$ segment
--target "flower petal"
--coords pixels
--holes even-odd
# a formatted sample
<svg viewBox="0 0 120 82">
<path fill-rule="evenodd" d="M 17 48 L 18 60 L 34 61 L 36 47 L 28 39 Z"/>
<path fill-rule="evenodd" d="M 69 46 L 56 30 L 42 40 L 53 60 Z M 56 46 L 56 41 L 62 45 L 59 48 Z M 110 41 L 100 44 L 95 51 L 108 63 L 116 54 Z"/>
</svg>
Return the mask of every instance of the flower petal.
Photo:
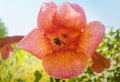
<svg viewBox="0 0 120 82">
<path fill-rule="evenodd" d="M 44 3 L 42 6 L 38 15 L 38 21 L 37 19 L 38 27 L 48 28 L 52 27 L 52 20 L 57 8 L 57 6 L 52 2 L 48 2 L 50 3 Z"/>
<path fill-rule="evenodd" d="M 79 43 L 80 41 L 78 51 L 81 50 L 85 51 L 83 52 L 85 53 L 91 57 L 98 46 L 101 41 L 102 41 L 105 31 L 104 25 L 99 22 L 95 21 L 90 23 L 89 23 L 82 33 L 81 34 L 80 39 Z"/>
<path fill-rule="evenodd" d="M 11 45 L 6 45 L 0 49 L 1 56 L 5 61 L 9 56 L 10 51 L 13 51 L 13 47 L 12 49 Z"/>
<path fill-rule="evenodd" d="M 8 60 L 9 55 L 9 51 L 1 51 L 1 55 L 2 59 L 6 60 L 7 58 Z"/>
<path fill-rule="evenodd" d="M 57 8 L 56 17 L 55 15 L 56 20 L 53 20 L 54 24 L 58 24 L 56 25 L 60 26 L 73 28 L 80 29 L 80 30 L 85 27 L 86 23 L 86 17 L 84 12 L 82 8 L 76 4 L 66 3 L 64 3 Z"/>
<path fill-rule="evenodd" d="M 60 51 L 62 52 L 58 52 L 53 54 L 49 54 L 43 57 L 43 59 L 42 63 L 45 70 L 49 75 L 54 77 L 56 78 L 60 78 L 65 79 L 72 78 L 81 74 L 84 72 L 88 65 L 88 63 L 89 59 L 88 59 L 87 55 L 86 55 L 82 53 L 76 53 L 72 51 Z"/>
<path fill-rule="evenodd" d="M 26 36 L 19 42 L 18 47 L 27 51 L 31 53 L 37 57 L 39 58 L 43 58 L 41 57 L 44 56 L 46 54 L 51 52 L 51 50 L 48 46 L 48 45 L 44 36 L 44 32 L 38 28 L 36 28 Z"/>
<path fill-rule="evenodd" d="M 95 52 L 93 56 L 92 57 L 92 66 L 91 67 L 92 71 L 94 71 L 98 73 L 102 72 L 105 68 L 109 68 L 110 66 L 110 61 L 99 53 Z"/>
</svg>

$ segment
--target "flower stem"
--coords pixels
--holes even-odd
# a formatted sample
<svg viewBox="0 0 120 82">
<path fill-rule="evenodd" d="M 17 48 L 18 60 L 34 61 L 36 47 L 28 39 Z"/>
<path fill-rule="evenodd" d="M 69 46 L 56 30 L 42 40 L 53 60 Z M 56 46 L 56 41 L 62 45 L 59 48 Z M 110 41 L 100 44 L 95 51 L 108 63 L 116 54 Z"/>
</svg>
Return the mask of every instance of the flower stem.
<svg viewBox="0 0 120 82">
<path fill-rule="evenodd" d="M 1 48 L 5 45 L 14 44 L 12 43 L 17 43 L 25 36 L 5 36 L 7 37 L 0 38 L 0 48 Z"/>
</svg>

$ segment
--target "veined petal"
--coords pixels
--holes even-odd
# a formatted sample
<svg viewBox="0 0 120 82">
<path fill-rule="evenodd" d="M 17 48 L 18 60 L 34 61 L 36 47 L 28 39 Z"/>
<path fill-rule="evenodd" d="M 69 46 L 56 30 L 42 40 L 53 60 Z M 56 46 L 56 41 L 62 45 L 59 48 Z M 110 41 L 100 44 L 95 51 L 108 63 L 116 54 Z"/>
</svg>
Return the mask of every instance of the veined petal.
<svg viewBox="0 0 120 82">
<path fill-rule="evenodd" d="M 91 70 L 98 73 L 102 72 L 105 68 L 109 68 L 110 66 L 110 61 L 99 53 L 95 52 L 93 56 L 92 57 L 92 63 Z"/>
<path fill-rule="evenodd" d="M 85 29 L 83 31 L 80 36 L 80 42 L 79 40 L 80 44 L 79 42 L 78 52 L 80 50 L 82 50 L 88 55 L 91 57 L 98 46 L 101 41 L 102 41 L 105 31 L 104 25 L 99 22 L 95 21 L 90 23 L 89 23 Z"/>
<path fill-rule="evenodd" d="M 84 12 L 82 8 L 76 4 L 66 3 L 61 4 L 63 5 L 58 6 L 55 18 L 57 19 L 53 20 L 55 25 L 56 24 L 59 26 L 61 26 L 69 28 L 69 27 L 72 28 L 80 29 L 80 30 L 85 27 L 86 23 L 86 17 Z"/>
<path fill-rule="evenodd" d="M 42 6 L 38 15 L 38 21 L 37 19 L 38 27 L 48 28 L 52 27 L 53 23 L 52 25 L 52 20 L 57 8 L 57 6 L 52 2 L 48 2 L 50 3 L 44 3 Z"/>
<path fill-rule="evenodd" d="M 51 51 L 51 50 L 48 45 L 46 41 L 46 38 L 44 36 L 44 32 L 38 28 L 36 28 L 32 31 L 19 42 L 18 47 L 27 51 L 31 53 L 36 56 L 36 57 L 41 58 L 46 54 L 50 53 Z"/>
<path fill-rule="evenodd" d="M 43 60 L 42 63 L 45 70 L 49 75 L 54 77 L 59 78 L 65 79 L 72 78 L 81 74 L 84 72 L 88 65 L 89 58 L 87 57 L 88 56 L 82 53 L 76 53 L 72 51 L 62 51 L 60 52 L 59 52 L 52 54 L 45 55 L 42 60 Z"/>
</svg>

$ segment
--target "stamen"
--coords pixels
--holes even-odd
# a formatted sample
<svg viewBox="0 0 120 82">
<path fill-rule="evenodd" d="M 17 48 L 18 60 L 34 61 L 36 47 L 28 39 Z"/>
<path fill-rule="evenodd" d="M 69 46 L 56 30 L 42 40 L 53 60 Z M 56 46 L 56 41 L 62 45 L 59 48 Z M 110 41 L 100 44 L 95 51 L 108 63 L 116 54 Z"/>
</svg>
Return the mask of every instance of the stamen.
<svg viewBox="0 0 120 82">
<path fill-rule="evenodd" d="M 65 38 L 67 38 L 67 34 L 60 34 Z"/>
<path fill-rule="evenodd" d="M 54 38 L 54 43 L 57 45 L 61 45 L 62 43 L 62 41 L 58 38 Z"/>
</svg>

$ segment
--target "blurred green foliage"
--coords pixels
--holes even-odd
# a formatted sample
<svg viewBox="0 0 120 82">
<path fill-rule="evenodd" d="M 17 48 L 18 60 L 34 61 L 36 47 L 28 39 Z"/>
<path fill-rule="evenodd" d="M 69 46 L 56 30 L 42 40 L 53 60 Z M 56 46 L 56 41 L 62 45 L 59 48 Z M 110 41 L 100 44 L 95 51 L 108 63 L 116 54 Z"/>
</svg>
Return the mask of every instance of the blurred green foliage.
<svg viewBox="0 0 120 82">
<path fill-rule="evenodd" d="M 6 27 L 2 21 L 1 20 L 0 18 L 0 37 L 5 37 L 7 35 L 7 31 Z"/>
<path fill-rule="evenodd" d="M 17 48 L 16 49 L 16 44 L 11 45 L 14 47 L 14 52 L 12 52 L 10 53 L 10 57 L 6 60 L 2 60 L 1 56 L 0 59 L 0 82 L 120 82 L 120 29 L 118 29 L 114 31 L 111 29 L 109 33 L 106 34 L 103 40 L 99 46 L 97 50 L 97 51 L 101 53 L 105 56 L 110 59 L 111 65 L 111 67 L 110 68 L 105 70 L 104 72 L 100 73 L 95 73 L 90 70 L 90 67 L 81 75 L 75 78 L 71 79 L 64 80 L 53 78 L 47 75 L 45 71 L 44 70 L 41 65 L 41 61 L 35 57 L 33 56 L 29 53 L 24 51 Z M 4 26 L 4 23 L 0 23 L 0 37 L 3 36 L 5 36 L 7 34 L 6 29 Z"/>
</svg>

